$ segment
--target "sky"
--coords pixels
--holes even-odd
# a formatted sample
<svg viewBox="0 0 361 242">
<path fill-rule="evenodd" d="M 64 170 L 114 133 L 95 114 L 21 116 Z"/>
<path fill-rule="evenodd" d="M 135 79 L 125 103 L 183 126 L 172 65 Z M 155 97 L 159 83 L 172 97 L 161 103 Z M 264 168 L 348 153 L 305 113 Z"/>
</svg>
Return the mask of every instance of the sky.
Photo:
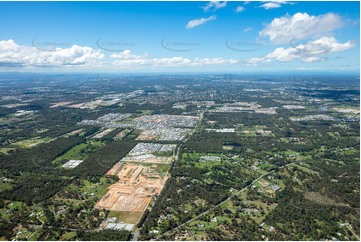
<svg viewBox="0 0 361 242">
<path fill-rule="evenodd" d="M 265 1 L 237 2 L 213 1 L 211 2 L 0 2 L 0 72 L 167 72 L 268 72 L 305 71 L 348 72 L 359 73 L 360 61 L 360 2 L 315 2 Z"/>
</svg>

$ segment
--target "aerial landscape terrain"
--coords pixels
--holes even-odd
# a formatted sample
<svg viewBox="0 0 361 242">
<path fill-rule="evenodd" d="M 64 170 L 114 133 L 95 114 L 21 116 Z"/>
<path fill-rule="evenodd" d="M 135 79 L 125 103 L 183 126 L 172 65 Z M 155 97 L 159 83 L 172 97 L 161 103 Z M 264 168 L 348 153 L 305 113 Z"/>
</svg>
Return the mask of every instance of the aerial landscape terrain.
<svg viewBox="0 0 361 242">
<path fill-rule="evenodd" d="M 20 3 L 0 2 L 0 22 L 9 22 L 0 32 L 0 240 L 25 241 L 165 241 L 304 241 L 309 240 L 360 241 L 360 109 L 359 2 L 212 2 L 105 2 L 38 2 Z"/>
<path fill-rule="evenodd" d="M 28 240 L 113 239 L 130 239 L 133 233 L 139 233 L 138 239 L 195 240 L 320 240 L 324 239 L 359 240 L 359 79 L 354 76 L 275 76 L 203 75 L 98 76 L 74 75 L 42 76 L 14 75 L 0 81 L 1 89 L 1 156 L 1 233 L 4 239 Z"/>
</svg>

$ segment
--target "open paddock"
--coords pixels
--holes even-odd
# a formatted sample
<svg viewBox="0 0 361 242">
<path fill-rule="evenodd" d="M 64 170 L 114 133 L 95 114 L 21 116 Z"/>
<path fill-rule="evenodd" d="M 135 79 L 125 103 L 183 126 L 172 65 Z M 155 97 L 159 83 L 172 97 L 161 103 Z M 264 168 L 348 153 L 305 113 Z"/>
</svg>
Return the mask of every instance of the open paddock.
<svg viewBox="0 0 361 242">
<path fill-rule="evenodd" d="M 109 128 L 107 129 L 106 129 L 100 132 L 93 136 L 94 139 L 99 139 L 103 137 L 113 131 L 115 128 Z"/>
<path fill-rule="evenodd" d="M 49 107 L 52 108 L 56 108 L 70 105 L 71 104 L 75 102 L 73 101 L 61 101 L 63 102 L 51 103 L 53 104 Z"/>
<path fill-rule="evenodd" d="M 142 212 L 138 212 L 120 211 L 122 212 L 116 211 L 112 211 L 109 213 L 109 217 L 115 217 L 117 222 L 121 222 L 131 224 L 137 224 L 141 217 L 142 217 L 143 213 Z"/>
</svg>

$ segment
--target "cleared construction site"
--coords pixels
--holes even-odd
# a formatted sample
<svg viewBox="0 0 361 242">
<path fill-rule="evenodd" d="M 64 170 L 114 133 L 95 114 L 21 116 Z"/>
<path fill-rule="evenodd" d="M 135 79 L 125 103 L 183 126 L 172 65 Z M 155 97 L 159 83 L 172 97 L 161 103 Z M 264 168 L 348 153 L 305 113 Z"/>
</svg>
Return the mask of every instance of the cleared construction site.
<svg viewBox="0 0 361 242">
<path fill-rule="evenodd" d="M 167 179 L 167 176 L 163 177 L 151 170 L 151 168 L 146 166 L 129 164 L 130 163 L 122 164 L 118 163 L 106 174 L 109 176 L 116 176 L 120 179 L 116 183 L 110 186 L 108 191 L 95 206 L 95 208 L 113 211 L 121 211 L 144 212 L 150 201 L 153 195 L 160 193 Z"/>
<path fill-rule="evenodd" d="M 154 195 L 159 195 L 163 188 L 168 178 L 168 172 L 169 166 L 175 158 L 175 154 L 176 144 L 167 144 L 143 142 L 139 142 L 130 152 L 110 169 L 105 176 L 116 176 L 118 181 L 108 187 L 108 191 L 97 203 L 94 208 L 98 209 L 111 211 L 112 215 L 110 219 L 114 219 L 118 223 L 126 223 L 134 226 L 140 219 L 150 203 Z M 134 126 L 142 131 L 137 140 L 149 141 L 158 140 L 182 140 L 192 127 L 194 127 L 199 118 L 195 116 L 167 115 L 150 115 L 136 118 L 133 120 Z M 110 228 L 106 219 L 103 228 Z M 115 226 L 111 225 L 112 229 Z"/>
</svg>

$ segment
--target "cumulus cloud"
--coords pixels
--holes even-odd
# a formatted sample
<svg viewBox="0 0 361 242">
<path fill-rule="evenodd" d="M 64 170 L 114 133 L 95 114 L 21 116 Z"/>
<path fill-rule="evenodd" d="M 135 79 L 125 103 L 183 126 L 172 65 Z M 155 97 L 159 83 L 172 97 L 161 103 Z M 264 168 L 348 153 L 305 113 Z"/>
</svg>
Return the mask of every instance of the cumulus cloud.
<svg viewBox="0 0 361 242">
<path fill-rule="evenodd" d="M 339 16 L 333 13 L 329 13 L 321 15 L 316 16 L 312 16 L 306 13 L 297 13 L 292 16 L 287 15 L 283 17 L 276 18 L 261 31 L 260 34 L 269 38 L 271 42 L 276 43 L 288 43 L 293 40 L 297 40 L 315 37 L 320 37 L 325 35 L 329 35 L 332 31 L 337 29 L 342 26 L 342 22 Z"/>
<path fill-rule="evenodd" d="M 45 51 L 32 46 L 23 46 L 18 44 L 12 40 L 4 40 L 0 42 L 0 67 L 53 67 L 76 66 L 89 66 L 93 67 L 103 63 L 99 60 L 104 58 L 104 54 L 89 47 L 74 45 L 68 48 L 57 48 L 52 51 Z M 157 58 L 149 58 L 147 53 L 140 55 L 134 54 L 129 50 L 125 50 L 120 52 L 111 54 L 109 57 L 115 59 L 111 63 L 116 67 L 124 67 L 149 66 L 153 67 L 172 66 L 196 66 L 211 65 L 234 64 L 239 63 L 239 60 L 234 59 L 214 58 L 197 58 L 191 59 L 181 56 Z"/>
<path fill-rule="evenodd" d="M 207 3 L 206 6 L 202 7 L 205 12 L 209 11 L 213 9 L 213 11 L 215 11 L 221 8 L 222 8 L 226 7 L 227 3 L 226 1 L 220 2 L 222 1 L 211 1 Z"/>
<path fill-rule="evenodd" d="M 321 56 L 323 55 L 347 50 L 355 46 L 355 43 L 348 41 L 344 43 L 338 43 L 334 37 L 329 37 L 325 36 L 315 40 L 314 40 L 304 44 L 300 44 L 294 47 L 286 48 L 276 48 L 275 50 L 264 57 L 260 58 L 254 58 L 249 61 L 250 64 L 255 64 L 265 62 L 263 61 L 274 59 L 280 62 L 288 62 L 299 59 L 301 61 L 310 63 L 311 62 L 325 61 L 327 58 Z"/>
<path fill-rule="evenodd" d="M 276 8 L 280 8 L 283 4 L 293 4 L 292 2 L 280 1 L 271 1 L 267 2 L 259 6 L 267 10 Z"/>
<path fill-rule="evenodd" d="M 237 9 L 236 7 L 235 12 L 239 13 L 243 11 L 244 11 L 244 7 L 242 6 L 237 6 Z"/>
<path fill-rule="evenodd" d="M 143 55 L 136 55 L 132 54 L 130 50 L 125 50 L 118 53 L 115 53 L 109 56 L 113 58 L 128 59 L 141 59 L 147 57 L 148 54 L 146 53 Z"/>
<path fill-rule="evenodd" d="M 68 48 L 56 48 L 52 51 L 45 51 L 32 46 L 26 46 L 18 45 L 14 40 L 10 39 L 0 41 L 0 65 L 17 66 L 66 66 L 98 64 L 100 59 L 104 58 L 104 55 L 99 51 L 97 51 L 89 47 L 83 46 L 74 45 Z"/>
<path fill-rule="evenodd" d="M 202 25 L 208 22 L 209 21 L 211 21 L 216 20 L 216 16 L 214 15 L 207 18 L 204 18 L 191 20 L 187 23 L 186 27 L 187 29 L 191 29 L 197 26 Z"/>
</svg>

